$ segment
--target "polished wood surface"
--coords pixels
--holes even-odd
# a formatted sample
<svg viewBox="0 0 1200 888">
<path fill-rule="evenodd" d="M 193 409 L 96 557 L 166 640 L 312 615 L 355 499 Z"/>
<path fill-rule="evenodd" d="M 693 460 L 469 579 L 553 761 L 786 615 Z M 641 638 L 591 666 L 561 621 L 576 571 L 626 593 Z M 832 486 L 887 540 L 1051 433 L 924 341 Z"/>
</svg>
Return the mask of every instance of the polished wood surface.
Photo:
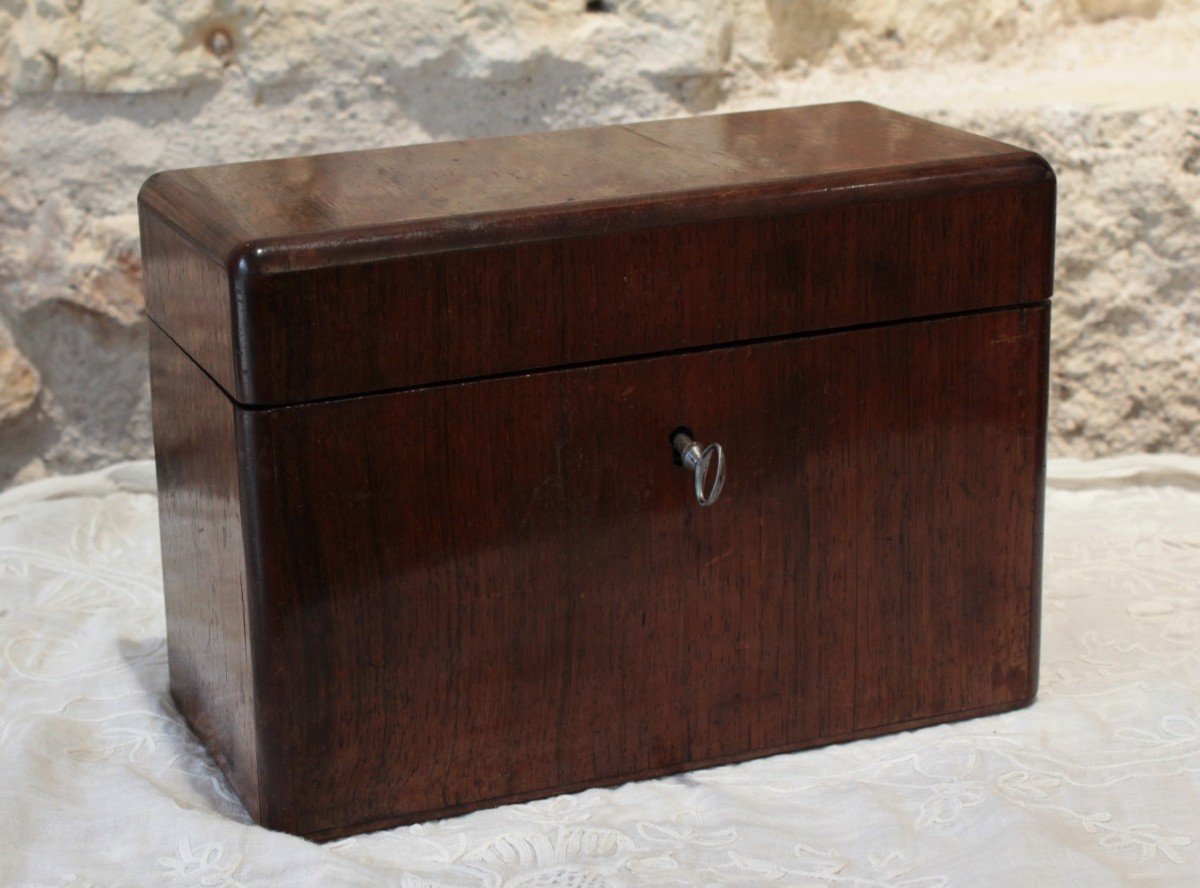
<svg viewBox="0 0 1200 888">
<path fill-rule="evenodd" d="M 780 199 L 823 204 L 875 198 L 877 192 L 923 187 L 922 179 L 1017 168 L 1017 176 L 1046 175 L 1046 165 L 1032 152 L 868 104 L 853 102 L 683 119 L 232 164 L 155 174 L 142 190 L 141 203 L 191 235 L 206 253 L 232 269 L 243 263 L 254 273 L 305 269 L 500 242 L 514 236 L 522 240 L 595 234 L 616 229 L 724 218 L 763 202 L 778 210 Z"/>
<path fill-rule="evenodd" d="M 174 228 L 163 224 L 157 216 L 142 213 L 139 220 L 143 266 L 143 277 L 148 306 L 153 305 L 152 319 L 161 329 L 171 331 L 171 336 L 218 384 L 226 394 L 237 391 L 237 364 L 230 304 L 231 284 L 225 269 L 196 249 L 195 244 Z"/>
<path fill-rule="evenodd" d="M 782 335 L 1038 301 L 1050 296 L 1049 268 L 1053 242 L 1053 183 L 1042 182 L 900 201 L 852 205 L 793 215 L 757 217 L 271 275 L 256 280 L 242 308 L 240 326 L 252 347 L 241 361 L 239 400 L 256 404 L 280 404 Z"/>
<path fill-rule="evenodd" d="M 581 786 L 889 730 L 890 725 L 1023 704 L 1033 698 L 1043 427 L 1038 398 L 1045 379 L 1046 308 L 1035 307 L 272 410 L 240 411 L 255 513 L 263 629 L 254 658 L 269 665 L 257 698 L 270 731 L 260 739 L 264 824 L 289 831 L 326 837 Z M 673 464 L 668 434 L 680 424 L 724 445 L 730 465 L 725 493 L 710 510 L 695 505 L 689 476 Z"/>
<path fill-rule="evenodd" d="M 171 690 L 179 709 L 216 759 L 253 817 L 261 815 L 256 698 L 248 628 L 261 593 L 248 584 L 240 467 L 244 459 L 236 441 L 235 408 L 203 372 L 154 324 L 149 325 L 153 421 Z"/>
<path fill-rule="evenodd" d="M 613 358 L 926 315 L 1035 302 L 1050 297 L 1055 179 L 1042 159 L 1031 153 L 862 103 L 853 103 L 245 164 L 166 173 L 149 181 L 141 194 L 143 226 L 190 239 L 191 250 L 149 251 L 146 275 L 168 280 L 148 288 L 147 311 L 240 403 L 267 406 Z M 179 267 L 220 286 L 181 290 L 168 284 Z"/>
<path fill-rule="evenodd" d="M 172 693 L 259 823 L 320 839 L 529 798 L 999 711 L 1029 703 L 1036 689 L 1054 199 L 1054 175 L 1037 155 L 859 103 L 221 167 L 154 176 L 141 193 Z M 669 434 L 681 425 L 727 448 L 726 492 L 711 509 L 696 506 L 689 475 L 674 464 Z"/>
</svg>

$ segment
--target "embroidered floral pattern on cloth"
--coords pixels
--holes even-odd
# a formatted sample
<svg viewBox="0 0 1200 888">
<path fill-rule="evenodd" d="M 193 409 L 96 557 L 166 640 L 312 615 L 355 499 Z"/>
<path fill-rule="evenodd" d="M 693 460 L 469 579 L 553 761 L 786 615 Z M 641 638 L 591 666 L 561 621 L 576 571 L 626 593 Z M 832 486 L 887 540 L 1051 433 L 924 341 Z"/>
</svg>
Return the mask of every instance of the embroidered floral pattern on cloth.
<svg viewBox="0 0 1200 888">
<path fill-rule="evenodd" d="M 0 883 L 5 885 L 552 886 L 821 884 L 919 886 L 978 884 L 1200 884 L 1200 458 L 1158 457 L 1051 463 L 1046 547 L 1041 694 L 1030 710 L 516 806 L 319 845 L 255 828 L 169 702 L 152 464 L 130 463 L 82 476 L 41 481 L 0 494 Z"/>
</svg>

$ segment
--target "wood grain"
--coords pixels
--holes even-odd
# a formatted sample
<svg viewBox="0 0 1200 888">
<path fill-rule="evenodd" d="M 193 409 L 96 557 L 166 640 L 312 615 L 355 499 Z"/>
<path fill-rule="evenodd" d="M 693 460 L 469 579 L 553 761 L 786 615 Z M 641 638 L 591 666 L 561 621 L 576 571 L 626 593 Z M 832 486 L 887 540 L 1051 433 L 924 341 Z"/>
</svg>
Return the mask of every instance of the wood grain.
<svg viewBox="0 0 1200 888">
<path fill-rule="evenodd" d="M 1030 702 L 1036 689 L 1055 181 L 1037 154 L 857 103 L 178 171 L 152 177 L 139 196 L 146 275 L 172 693 L 259 823 L 317 839 L 1010 708 Z M 720 503 L 701 511 L 668 440 L 679 425 L 726 446 L 730 474 Z"/>
<path fill-rule="evenodd" d="M 1053 183 L 1044 182 L 907 200 L 846 206 L 792 215 L 758 217 L 272 275 L 251 281 L 238 326 L 251 349 L 241 358 L 239 401 L 267 405 L 302 401 L 811 331 L 1039 301 L 1051 295 L 1048 275 L 1053 247 Z"/>
<path fill-rule="evenodd" d="M 259 783 L 256 695 L 248 625 L 254 616 L 246 569 L 240 464 L 244 458 L 236 442 L 235 408 L 215 385 L 158 327 L 149 324 L 153 422 L 171 691 L 179 709 L 214 756 L 253 817 L 262 817 Z"/>
<path fill-rule="evenodd" d="M 168 261 L 151 248 L 146 257 L 148 277 L 185 265 L 193 285 L 153 284 L 147 291 L 147 313 L 190 352 L 239 404 L 269 406 L 511 372 L 904 318 L 1035 302 L 1051 296 L 1055 177 L 1038 155 L 862 103 L 842 104 L 224 166 L 160 174 L 147 183 L 139 198 L 144 227 L 189 238 L 192 256 Z M 210 285 L 221 269 L 226 287 Z"/>
<path fill-rule="evenodd" d="M 933 178 L 971 177 L 1011 168 L 1026 178 L 1049 169 L 1032 152 L 865 103 L 852 102 L 664 121 L 231 164 L 155 174 L 142 190 L 141 203 L 191 235 L 205 252 L 232 268 L 243 262 L 255 274 L 301 270 L 506 241 L 550 239 L 596 234 L 627 228 L 679 224 L 781 209 L 780 200 L 791 194 L 796 206 L 838 204 L 918 192 Z"/>
<path fill-rule="evenodd" d="M 257 697 L 271 732 L 259 739 L 267 825 L 302 834 L 328 836 L 531 795 L 884 731 L 891 725 L 1024 704 L 1034 695 L 1032 616 L 1037 607 L 1043 420 L 1039 404 L 1048 311 L 1033 307 L 312 405 L 237 412 L 252 465 L 247 476 L 257 519 L 263 627 L 255 659 L 269 665 Z M 704 512 L 691 499 L 689 477 L 672 463 L 668 432 L 682 424 L 726 446 L 730 473 L 722 500 Z"/>
<path fill-rule="evenodd" d="M 231 283 L 224 267 L 197 249 L 192 241 L 154 215 L 142 213 L 139 218 L 144 285 L 150 317 L 158 327 L 171 333 L 172 338 L 228 393 L 237 390 L 237 350 L 233 341 L 234 331 L 231 303 Z"/>
</svg>

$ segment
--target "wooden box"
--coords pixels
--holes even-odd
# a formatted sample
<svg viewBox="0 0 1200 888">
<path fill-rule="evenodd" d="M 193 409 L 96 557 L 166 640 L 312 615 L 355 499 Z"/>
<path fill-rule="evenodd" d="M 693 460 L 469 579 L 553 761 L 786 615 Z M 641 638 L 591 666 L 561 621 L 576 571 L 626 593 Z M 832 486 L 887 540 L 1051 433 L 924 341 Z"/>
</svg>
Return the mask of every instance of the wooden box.
<svg viewBox="0 0 1200 888">
<path fill-rule="evenodd" d="M 1011 709 L 1029 703 L 1036 690 L 1049 317 L 1055 200 L 1054 173 L 1037 154 L 865 104 L 852 103 L 239 164 L 155 174 L 140 192 L 172 694 L 259 823 L 319 840 L 499 804 Z M 699 465 L 678 429 L 710 448 Z"/>
</svg>

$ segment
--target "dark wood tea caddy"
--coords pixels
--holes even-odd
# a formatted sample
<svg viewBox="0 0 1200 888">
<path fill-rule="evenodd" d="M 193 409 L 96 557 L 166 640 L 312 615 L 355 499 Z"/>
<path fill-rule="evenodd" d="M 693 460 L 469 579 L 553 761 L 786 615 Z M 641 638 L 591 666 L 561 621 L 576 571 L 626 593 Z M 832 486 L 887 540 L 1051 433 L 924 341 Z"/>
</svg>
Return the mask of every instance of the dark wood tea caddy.
<svg viewBox="0 0 1200 888">
<path fill-rule="evenodd" d="M 1011 709 L 1032 701 L 1037 675 L 1048 346 L 1055 204 L 1055 175 L 1037 154 L 859 102 L 219 166 L 155 174 L 140 193 L 171 684 L 176 703 L 262 825 L 320 839 L 515 801 Z"/>
</svg>

